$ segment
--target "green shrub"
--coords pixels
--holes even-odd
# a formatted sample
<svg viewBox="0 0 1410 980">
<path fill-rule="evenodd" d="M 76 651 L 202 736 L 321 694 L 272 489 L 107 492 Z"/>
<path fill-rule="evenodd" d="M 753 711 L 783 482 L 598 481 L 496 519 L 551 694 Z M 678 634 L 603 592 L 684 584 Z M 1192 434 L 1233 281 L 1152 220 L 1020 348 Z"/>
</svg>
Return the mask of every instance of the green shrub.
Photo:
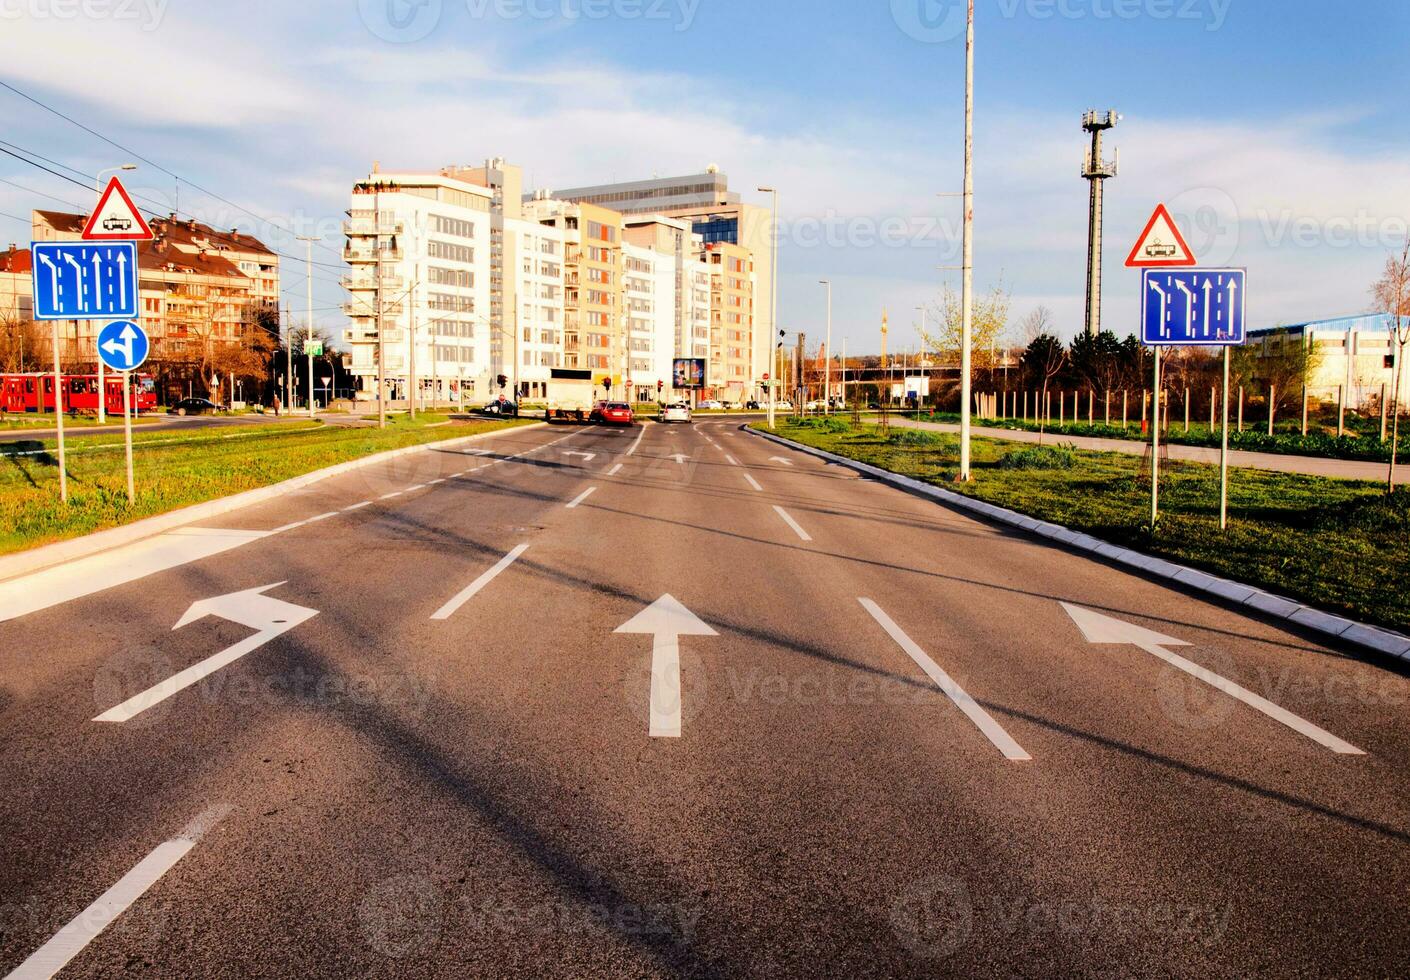
<svg viewBox="0 0 1410 980">
<path fill-rule="evenodd" d="M 1000 468 L 1010 470 L 1071 469 L 1077 464 L 1077 458 L 1074 448 L 1068 444 L 1060 446 L 1038 446 L 1021 449 L 1007 454 L 999 462 Z"/>
</svg>

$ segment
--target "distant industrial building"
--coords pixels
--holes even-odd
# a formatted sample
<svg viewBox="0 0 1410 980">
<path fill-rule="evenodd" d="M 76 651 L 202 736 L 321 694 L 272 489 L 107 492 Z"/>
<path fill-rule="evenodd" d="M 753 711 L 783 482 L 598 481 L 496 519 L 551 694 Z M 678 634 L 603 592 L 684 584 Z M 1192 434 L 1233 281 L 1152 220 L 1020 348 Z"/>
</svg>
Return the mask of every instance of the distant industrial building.
<svg viewBox="0 0 1410 980">
<path fill-rule="evenodd" d="M 1347 404 L 1355 408 L 1377 406 L 1383 390 L 1388 398 L 1393 395 L 1396 350 L 1393 338 L 1393 316 L 1381 313 L 1331 318 L 1250 331 L 1247 342 L 1259 356 L 1273 356 L 1280 350 L 1279 344 L 1311 345 L 1319 354 L 1318 363 L 1308 383 L 1309 394 L 1320 397 L 1335 397 L 1339 388 L 1347 388 Z M 1410 365 L 1400 364 L 1402 402 L 1410 391 Z"/>
</svg>

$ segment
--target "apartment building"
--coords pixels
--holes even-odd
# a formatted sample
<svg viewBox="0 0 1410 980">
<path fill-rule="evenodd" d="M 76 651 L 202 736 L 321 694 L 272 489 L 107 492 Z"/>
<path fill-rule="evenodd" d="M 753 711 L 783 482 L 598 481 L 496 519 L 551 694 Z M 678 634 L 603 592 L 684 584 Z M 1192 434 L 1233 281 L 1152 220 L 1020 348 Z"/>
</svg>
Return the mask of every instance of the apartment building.
<svg viewBox="0 0 1410 980">
<path fill-rule="evenodd" d="M 699 259 L 699 237 L 692 233 L 689 223 L 656 215 L 624 217 L 625 294 L 628 307 L 628 342 L 633 354 L 632 368 L 638 400 L 655 400 L 660 395 L 666 398 L 685 397 L 688 393 L 671 391 L 673 358 L 703 356 L 708 345 L 708 313 L 709 293 L 708 270 Z M 702 335 L 701 353 L 696 354 L 692 335 L 697 328 Z M 704 305 L 703 315 L 698 314 L 697 302 Z"/>
<path fill-rule="evenodd" d="M 710 273 L 711 312 L 710 337 L 706 381 L 709 396 L 730 402 L 737 402 L 758 396 L 758 382 L 762 379 L 754 377 L 755 309 L 754 294 L 756 282 L 750 249 L 724 242 L 703 245 L 703 254 Z M 767 373 L 766 364 L 759 374 Z"/>
<path fill-rule="evenodd" d="M 619 213 L 603 207 L 570 203 L 539 194 L 524 203 L 525 218 L 561 232 L 564 246 L 564 309 L 562 359 L 565 379 L 575 378 L 582 372 L 589 372 L 596 386 L 619 398 L 625 395 L 627 365 L 622 270 L 623 222 Z"/>
<path fill-rule="evenodd" d="M 351 352 L 351 371 L 358 382 L 360 400 L 377 400 L 379 330 L 386 397 L 400 401 L 415 391 L 420 399 L 444 401 L 485 396 L 492 388 L 491 261 L 493 192 L 489 188 L 444 174 L 384 173 L 375 165 L 371 174 L 354 184 L 344 233 L 347 239 L 343 258 L 354 270 L 342 281 L 351 296 L 343 308 L 351 323 L 346 336 Z"/>
<path fill-rule="evenodd" d="M 753 394 L 761 394 L 762 375 L 768 373 L 775 335 L 771 302 L 774 272 L 772 266 L 773 226 L 771 209 L 744 203 L 738 194 L 729 190 L 727 177 L 712 165 L 704 173 L 556 190 L 554 194 L 561 199 L 610 207 L 625 215 L 656 214 L 689 222 L 706 245 L 725 244 L 743 247 L 751 253 L 754 270 L 754 295 L 761 298 L 754 315 L 746 388 Z"/>
</svg>

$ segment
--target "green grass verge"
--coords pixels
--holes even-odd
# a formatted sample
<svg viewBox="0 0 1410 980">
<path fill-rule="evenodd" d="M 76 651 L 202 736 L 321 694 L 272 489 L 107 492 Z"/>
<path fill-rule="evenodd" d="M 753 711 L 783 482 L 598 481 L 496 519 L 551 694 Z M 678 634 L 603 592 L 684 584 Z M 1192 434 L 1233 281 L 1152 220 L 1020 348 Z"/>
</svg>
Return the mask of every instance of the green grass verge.
<svg viewBox="0 0 1410 980">
<path fill-rule="evenodd" d="M 57 424 L 53 413 L 43 414 L 0 414 L 0 432 L 23 432 L 27 430 L 42 430 L 55 428 Z M 90 416 L 86 415 L 66 416 L 64 424 L 66 429 L 71 428 L 79 429 L 97 427 L 99 423 L 96 415 Z M 160 421 L 166 416 L 151 414 L 134 418 L 134 426 Z M 121 415 L 108 417 L 104 425 L 121 427 L 123 423 Z"/>
<path fill-rule="evenodd" d="M 1218 527 L 1218 467 L 1174 462 L 1164 470 L 1161 485 L 1161 517 L 1153 533 L 1149 525 L 1149 485 L 1143 478 L 1141 457 L 1058 446 L 1040 447 L 981 438 L 972 441 L 973 482 L 953 483 L 958 467 L 958 436 L 893 428 L 888 439 L 873 424 L 855 428 L 840 419 L 785 425 L 773 430 L 782 436 L 927 482 L 1115 543 L 1293 598 L 1319 608 L 1405 632 L 1410 624 L 1410 488 L 1386 496 L 1382 484 L 1244 469 L 1231 470 L 1229 493 L 1230 525 L 1226 532 Z"/>
<path fill-rule="evenodd" d="M 0 452 L 0 555 L 124 524 L 193 504 L 280 482 L 315 470 L 387 450 L 446 440 L 528 423 L 492 420 L 450 423 L 446 414 L 421 415 L 414 422 L 404 416 L 389 419 L 388 429 L 339 427 L 306 420 L 249 427 L 134 433 L 134 466 L 137 501 L 128 505 L 122 435 L 95 435 L 67 448 L 70 502 L 60 501 L 55 443 L 51 440 L 11 441 Z"/>
</svg>

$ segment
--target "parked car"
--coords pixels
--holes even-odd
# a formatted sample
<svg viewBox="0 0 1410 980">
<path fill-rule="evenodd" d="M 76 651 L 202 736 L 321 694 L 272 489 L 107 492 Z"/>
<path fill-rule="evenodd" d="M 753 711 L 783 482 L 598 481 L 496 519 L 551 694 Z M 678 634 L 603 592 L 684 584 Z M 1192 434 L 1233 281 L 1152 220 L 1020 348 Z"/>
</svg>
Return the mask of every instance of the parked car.
<svg viewBox="0 0 1410 980">
<path fill-rule="evenodd" d="M 781 411 L 793 411 L 793 405 L 791 400 L 784 399 L 776 402 L 775 405 L 776 410 Z"/>
<path fill-rule="evenodd" d="M 699 410 L 722 410 L 726 407 L 723 402 L 716 400 L 703 400 L 698 405 Z"/>
<path fill-rule="evenodd" d="M 628 403 L 620 402 L 599 401 L 595 405 L 588 421 L 601 424 L 630 425 L 634 422 L 634 415 L 631 407 Z"/>
<path fill-rule="evenodd" d="M 482 410 L 483 414 L 493 415 L 503 417 L 518 417 L 518 407 L 516 403 L 506 398 L 501 397 L 486 404 Z"/>
<path fill-rule="evenodd" d="M 660 419 L 662 423 L 682 422 L 691 423 L 691 410 L 689 405 L 683 402 L 677 402 L 665 406 L 661 412 Z"/>
<path fill-rule="evenodd" d="M 219 406 L 208 399 L 200 397 L 193 397 L 183 399 L 175 403 L 168 409 L 168 413 L 180 416 L 198 415 L 220 411 Z"/>
</svg>

